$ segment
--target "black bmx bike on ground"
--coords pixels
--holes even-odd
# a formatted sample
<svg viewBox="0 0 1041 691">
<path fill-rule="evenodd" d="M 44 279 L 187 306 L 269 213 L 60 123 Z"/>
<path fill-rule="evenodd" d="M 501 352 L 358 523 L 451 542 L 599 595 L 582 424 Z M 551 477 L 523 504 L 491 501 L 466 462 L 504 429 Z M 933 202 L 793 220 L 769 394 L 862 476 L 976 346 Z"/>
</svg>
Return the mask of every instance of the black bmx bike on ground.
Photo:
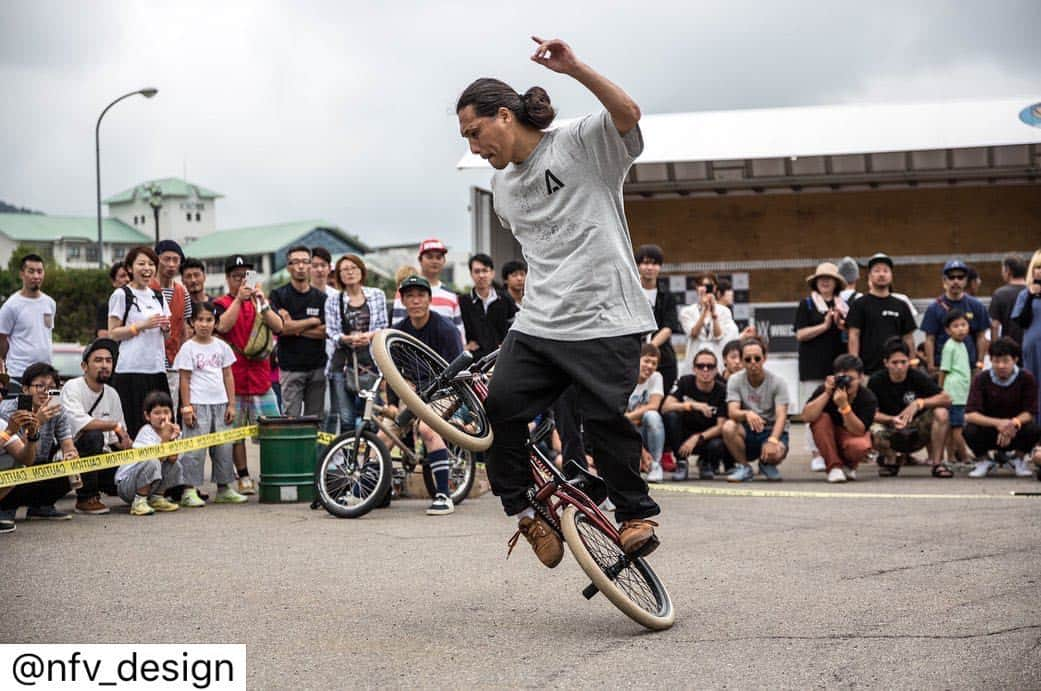
<svg viewBox="0 0 1041 691">
<path fill-rule="evenodd" d="M 652 630 L 668 629 L 674 622 L 674 611 L 669 593 L 641 553 L 628 555 L 622 550 L 617 525 L 598 508 L 608 496 L 605 482 L 572 462 L 566 476 L 537 446 L 551 430 L 546 421 L 530 435 L 528 446 L 533 482 L 527 498 L 540 517 L 561 537 L 592 583 L 582 591 L 587 600 L 602 592 L 619 610 L 638 623 Z M 497 353 L 493 353 L 475 362 L 466 351 L 450 364 L 416 338 L 395 330 L 383 330 L 372 340 L 371 352 L 383 378 L 404 405 L 395 422 L 402 429 L 416 418 L 441 435 L 448 446 L 473 454 L 488 449 L 492 442 L 492 431 L 483 406 Z M 318 476 L 319 496 L 324 503 L 346 493 L 348 503 L 375 502 L 389 481 L 389 469 L 380 459 L 384 444 L 374 435 L 361 434 L 350 444 L 342 445 L 333 463 L 323 462 Z M 335 445 L 326 454 L 327 461 Z"/>
</svg>

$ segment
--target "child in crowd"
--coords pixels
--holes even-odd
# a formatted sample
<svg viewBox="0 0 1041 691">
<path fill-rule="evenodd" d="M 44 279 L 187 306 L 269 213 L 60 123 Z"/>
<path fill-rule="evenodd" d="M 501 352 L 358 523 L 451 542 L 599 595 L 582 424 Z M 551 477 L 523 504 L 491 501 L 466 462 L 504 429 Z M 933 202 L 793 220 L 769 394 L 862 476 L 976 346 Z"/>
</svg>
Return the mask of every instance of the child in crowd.
<svg viewBox="0 0 1041 691">
<path fill-rule="evenodd" d="M 637 384 L 629 398 L 626 416 L 639 429 L 643 442 L 643 447 L 650 454 L 651 464 L 647 477 L 648 482 L 662 482 L 664 475 L 663 468 L 661 463 L 665 439 L 664 423 L 659 411 L 664 395 L 662 374 L 657 371 L 661 353 L 654 344 L 646 343 L 641 348 Z"/>
<path fill-rule="evenodd" d="M 730 377 L 743 369 L 743 364 L 741 354 L 740 340 L 736 339 L 726 343 L 721 354 L 723 365 L 723 369 L 719 379 L 725 383 Z"/>
<path fill-rule="evenodd" d="M 156 459 L 151 459 L 123 465 L 118 468 L 115 477 L 118 496 L 131 505 L 130 514 L 136 516 L 150 515 L 156 512 L 171 512 L 179 509 L 178 504 L 170 501 L 162 495 L 165 490 L 182 484 L 182 471 L 177 454 Z M 133 448 L 143 448 L 175 440 L 180 436 L 180 428 L 173 420 L 173 405 L 171 397 L 165 391 L 153 391 L 146 395 L 143 404 L 145 423 L 138 432 L 133 444 Z"/>
<path fill-rule="evenodd" d="M 952 399 L 950 411 L 950 430 L 947 445 L 949 460 L 953 461 L 964 462 L 968 459 L 968 451 L 963 435 L 965 412 L 971 382 L 972 372 L 968 351 L 965 341 L 970 332 L 970 324 L 965 314 L 957 309 L 952 309 L 944 317 L 944 327 L 949 337 L 942 348 L 939 378 L 939 383 Z"/>
<path fill-rule="evenodd" d="M 195 335 L 183 344 L 176 356 L 174 366 L 180 373 L 180 408 L 187 438 L 228 430 L 236 415 L 234 381 L 231 368 L 237 357 L 225 341 L 213 337 L 216 321 L 213 305 L 208 302 L 192 304 L 191 323 Z M 219 488 L 214 503 L 240 504 L 247 501 L 247 497 L 234 490 L 230 485 L 237 478 L 232 458 L 231 443 L 210 447 L 212 462 L 212 478 Z M 185 491 L 181 500 L 181 507 L 203 507 L 205 503 L 195 488 L 203 483 L 206 448 L 185 453 L 181 461 L 185 483 L 194 488 Z"/>
</svg>

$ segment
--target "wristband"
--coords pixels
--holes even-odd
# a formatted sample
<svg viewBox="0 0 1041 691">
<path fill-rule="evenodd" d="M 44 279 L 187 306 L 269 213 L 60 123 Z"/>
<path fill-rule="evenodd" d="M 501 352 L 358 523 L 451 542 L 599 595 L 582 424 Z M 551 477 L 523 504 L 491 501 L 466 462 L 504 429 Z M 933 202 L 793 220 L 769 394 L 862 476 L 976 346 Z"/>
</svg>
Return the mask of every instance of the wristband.
<svg viewBox="0 0 1041 691">
<path fill-rule="evenodd" d="M 38 431 L 35 435 L 27 436 L 26 437 L 26 441 L 31 442 L 38 442 L 40 439 L 40 434 Z"/>
<path fill-rule="evenodd" d="M 982 369 L 984 366 L 984 362 L 982 361 L 977 361 L 976 363 L 976 367 Z"/>
<path fill-rule="evenodd" d="M 10 434 L 5 430 L 0 430 L 0 445 L 6 445 L 12 438 Z"/>
<path fill-rule="evenodd" d="M 1018 418 L 1012 418 L 1012 423 L 1016 426 L 1017 430 L 1022 428 L 1022 424 L 1021 420 L 1017 417 Z"/>
<path fill-rule="evenodd" d="M 780 440 L 776 437 L 775 436 L 772 436 L 768 437 L 767 441 L 771 443 L 780 444 Z"/>
<path fill-rule="evenodd" d="M 259 313 L 263 314 L 267 311 L 271 309 L 270 304 L 265 302 L 261 308 Z"/>
<path fill-rule="evenodd" d="M 128 327 L 133 335 L 133 336 L 137 336 L 139 332 L 138 331 L 136 324 L 132 324 Z"/>
<path fill-rule="evenodd" d="M 191 405 L 186 405 L 181 408 L 180 411 L 182 414 L 185 413 L 194 412 L 194 407 Z"/>
<path fill-rule="evenodd" d="M 840 408 L 838 412 L 842 415 L 847 415 L 852 412 L 852 407 L 848 404 L 842 408 Z"/>
</svg>

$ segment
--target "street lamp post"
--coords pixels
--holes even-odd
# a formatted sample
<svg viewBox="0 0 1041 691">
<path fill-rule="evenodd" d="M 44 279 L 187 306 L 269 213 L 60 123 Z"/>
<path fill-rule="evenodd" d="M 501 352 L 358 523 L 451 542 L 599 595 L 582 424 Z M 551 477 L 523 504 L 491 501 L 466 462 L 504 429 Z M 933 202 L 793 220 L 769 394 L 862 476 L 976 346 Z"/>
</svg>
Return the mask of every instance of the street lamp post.
<svg viewBox="0 0 1041 691">
<path fill-rule="evenodd" d="M 123 95 L 111 102 L 100 114 L 96 124 L 95 134 L 96 152 L 96 199 L 98 247 L 98 267 L 104 269 L 102 220 L 101 211 L 100 168 L 100 126 L 102 119 L 111 107 L 120 101 L 131 96 L 139 94 L 149 98 L 153 97 L 158 90 L 152 87 L 147 87 Z"/>
<path fill-rule="evenodd" d="M 146 189 L 149 194 L 148 203 L 152 208 L 154 213 L 155 227 L 155 241 L 157 245 L 160 239 L 159 224 L 159 214 L 163 204 L 163 197 L 161 188 L 157 183 L 153 183 Z"/>
</svg>

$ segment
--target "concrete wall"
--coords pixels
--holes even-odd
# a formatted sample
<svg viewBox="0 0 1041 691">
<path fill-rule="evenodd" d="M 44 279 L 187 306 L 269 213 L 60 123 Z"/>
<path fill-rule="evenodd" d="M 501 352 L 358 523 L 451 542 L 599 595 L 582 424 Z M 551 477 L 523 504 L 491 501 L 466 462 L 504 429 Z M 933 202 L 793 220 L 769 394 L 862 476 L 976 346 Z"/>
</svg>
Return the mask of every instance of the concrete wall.
<svg viewBox="0 0 1041 691">
<path fill-rule="evenodd" d="M 882 250 L 896 257 L 918 255 L 958 256 L 962 254 L 1018 251 L 1026 255 L 1041 246 L 1041 184 L 976 187 L 951 187 L 841 192 L 739 195 L 660 199 L 626 199 L 626 209 L 634 246 L 651 241 L 663 247 L 667 263 L 700 262 L 726 262 L 733 270 L 742 270 L 742 262 L 788 260 L 788 268 L 754 269 L 749 272 L 752 302 L 795 300 L 806 293 L 804 279 L 819 260 L 834 260 L 845 255 L 866 256 Z M 927 297 L 940 292 L 940 264 L 901 265 L 897 260 L 896 288 L 914 297 Z M 984 281 L 983 291 L 990 292 L 1000 284 L 999 261 L 977 263 Z"/>
</svg>

